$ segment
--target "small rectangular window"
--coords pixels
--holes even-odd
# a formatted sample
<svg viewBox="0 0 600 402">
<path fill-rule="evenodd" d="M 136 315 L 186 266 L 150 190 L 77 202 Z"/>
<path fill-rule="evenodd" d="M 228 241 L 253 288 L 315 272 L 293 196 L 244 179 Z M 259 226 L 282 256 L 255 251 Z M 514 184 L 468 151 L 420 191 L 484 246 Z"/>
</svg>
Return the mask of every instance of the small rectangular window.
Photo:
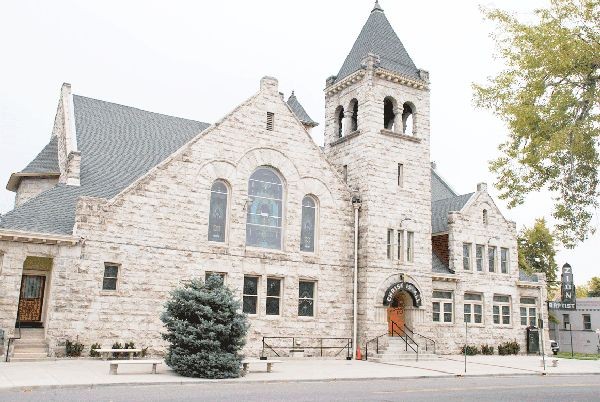
<svg viewBox="0 0 600 402">
<path fill-rule="evenodd" d="M 563 328 L 566 329 L 570 329 L 570 318 L 569 314 L 563 314 Z"/>
<path fill-rule="evenodd" d="M 453 295 L 451 291 L 444 291 L 434 290 L 433 293 L 432 309 L 433 313 L 433 318 L 432 316 L 434 322 L 440 322 L 449 323 L 453 322 Z"/>
<path fill-rule="evenodd" d="M 299 281 L 299 292 L 298 315 L 301 316 L 314 316 L 314 303 L 315 299 L 314 297 L 315 291 L 315 282 L 307 281 Z"/>
<path fill-rule="evenodd" d="M 489 246 L 488 249 L 488 268 L 489 272 L 495 272 L 496 270 L 496 247 Z"/>
<path fill-rule="evenodd" d="M 471 268 L 471 243 L 463 243 L 463 269 L 466 270 L 470 270 Z"/>
<path fill-rule="evenodd" d="M 414 258 L 414 232 L 407 232 L 406 247 L 406 260 L 409 262 L 413 262 Z"/>
<path fill-rule="evenodd" d="M 508 249 L 506 248 L 501 248 L 500 264 L 501 268 L 501 273 L 508 273 L 509 271 L 509 258 Z"/>
<path fill-rule="evenodd" d="M 478 272 L 482 272 L 484 268 L 484 260 L 485 246 L 483 245 L 476 245 L 476 268 Z"/>
<path fill-rule="evenodd" d="M 535 298 L 531 297 L 520 297 L 520 311 L 521 325 L 535 327 L 537 323 L 537 309 L 535 306 L 537 302 Z"/>
<path fill-rule="evenodd" d="M 399 261 L 404 261 L 404 233 L 402 230 L 398 230 L 397 233 L 397 257 Z"/>
<path fill-rule="evenodd" d="M 388 229 L 387 232 L 387 258 L 391 260 L 393 257 L 393 238 L 394 230 L 392 229 Z"/>
<path fill-rule="evenodd" d="M 493 295 L 493 320 L 494 324 L 502 324 L 506 325 L 510 324 L 510 315 L 511 317 L 510 309 L 510 296 L 504 295 Z"/>
<path fill-rule="evenodd" d="M 404 185 L 404 166 L 402 163 L 398 163 L 397 168 L 397 184 L 401 189 Z"/>
<path fill-rule="evenodd" d="M 244 276 L 243 297 L 243 312 L 249 314 L 257 314 L 258 288 L 258 282 L 259 278 L 254 276 Z"/>
<path fill-rule="evenodd" d="M 273 131 L 274 129 L 274 113 L 272 112 L 267 112 L 267 116 L 266 129 L 270 131 Z"/>
<path fill-rule="evenodd" d="M 102 290 L 117 290 L 117 283 L 119 267 L 118 265 L 105 263 L 105 266 L 103 278 L 103 283 Z"/>
<path fill-rule="evenodd" d="M 348 167 L 347 165 L 343 165 L 343 179 L 346 184 L 348 181 Z"/>
<path fill-rule="evenodd" d="M 586 330 L 592 330 L 591 317 L 589 314 L 583 314 L 583 329 Z"/>
<path fill-rule="evenodd" d="M 266 315 L 280 315 L 281 291 L 281 279 L 277 278 L 267 278 Z"/>
</svg>

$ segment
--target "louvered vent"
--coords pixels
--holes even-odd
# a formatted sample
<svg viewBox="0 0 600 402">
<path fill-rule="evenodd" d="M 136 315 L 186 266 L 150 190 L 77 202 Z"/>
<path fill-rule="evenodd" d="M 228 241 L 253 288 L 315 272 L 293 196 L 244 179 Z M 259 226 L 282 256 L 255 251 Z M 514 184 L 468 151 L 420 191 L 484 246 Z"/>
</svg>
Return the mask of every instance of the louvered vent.
<svg viewBox="0 0 600 402">
<path fill-rule="evenodd" d="M 267 130 L 272 131 L 273 131 L 274 127 L 274 113 L 270 112 L 267 112 L 267 121 L 266 126 Z"/>
</svg>

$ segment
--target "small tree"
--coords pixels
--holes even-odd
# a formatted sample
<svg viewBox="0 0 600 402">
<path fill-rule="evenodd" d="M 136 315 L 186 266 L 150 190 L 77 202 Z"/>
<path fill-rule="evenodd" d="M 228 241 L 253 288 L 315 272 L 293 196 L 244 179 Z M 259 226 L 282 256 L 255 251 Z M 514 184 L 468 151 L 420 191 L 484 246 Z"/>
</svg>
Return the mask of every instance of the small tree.
<svg viewBox="0 0 600 402">
<path fill-rule="evenodd" d="M 518 239 L 518 260 L 519 268 L 530 274 L 535 272 L 546 273 L 547 287 L 550 292 L 556 287 L 557 271 L 558 267 L 555 260 L 556 251 L 555 248 L 555 242 L 552 234 L 546 225 L 545 219 L 541 218 L 535 220 L 534 225 L 530 228 L 525 227 L 519 234 Z"/>
<path fill-rule="evenodd" d="M 245 315 L 239 312 L 240 303 L 234 297 L 231 291 L 225 287 L 221 278 L 213 275 L 209 277 L 205 283 L 198 278 L 171 292 L 171 299 L 165 304 L 165 310 L 161 316 L 167 331 L 162 337 L 170 343 L 165 361 L 174 371 L 183 376 L 207 378 L 233 378 L 238 377 L 242 357 L 239 353 L 244 344 L 248 326 Z"/>
</svg>

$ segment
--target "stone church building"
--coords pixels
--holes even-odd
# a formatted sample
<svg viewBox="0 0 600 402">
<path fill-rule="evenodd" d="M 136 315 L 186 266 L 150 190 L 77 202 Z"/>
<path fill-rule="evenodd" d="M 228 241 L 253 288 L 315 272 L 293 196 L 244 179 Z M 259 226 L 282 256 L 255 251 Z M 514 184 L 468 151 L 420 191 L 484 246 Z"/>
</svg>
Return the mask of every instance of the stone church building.
<svg viewBox="0 0 600 402">
<path fill-rule="evenodd" d="M 469 344 L 482 345 L 517 340 L 525 350 L 525 329 L 541 314 L 547 323 L 545 277 L 529 277 L 517 270 L 516 224 L 503 216 L 482 182 L 468 194 L 456 194 L 430 162 L 430 82 L 428 72 L 416 67 L 377 2 L 338 73 L 325 81 L 325 146 L 316 145 L 309 132 L 316 125 L 293 93 L 286 101 L 275 78 L 263 77 L 258 92 L 213 124 L 173 117 L 73 94 L 69 83 L 62 86 L 50 141 L 23 170 L 12 174 L 6 188 L 15 193 L 15 208 L 0 218 L 0 323 L 4 344 L 22 328 L 36 328 L 49 356 L 62 353 L 65 341 L 77 339 L 85 345 L 132 341 L 154 353 L 165 352 L 160 315 L 169 292 L 186 280 L 219 274 L 240 300 L 251 324 L 245 353 L 256 356 L 261 352 L 263 337 L 346 338 L 364 350 L 367 341 L 384 334 L 395 336 L 408 333 L 421 348 L 435 341 L 437 353 L 458 353 L 465 337 L 465 321 L 469 328 Z"/>
</svg>

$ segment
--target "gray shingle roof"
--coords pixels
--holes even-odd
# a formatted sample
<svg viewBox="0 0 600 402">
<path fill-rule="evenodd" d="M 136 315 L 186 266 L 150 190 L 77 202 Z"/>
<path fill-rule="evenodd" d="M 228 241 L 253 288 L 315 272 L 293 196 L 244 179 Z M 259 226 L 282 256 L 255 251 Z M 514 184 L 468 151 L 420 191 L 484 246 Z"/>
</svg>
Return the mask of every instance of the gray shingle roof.
<svg viewBox="0 0 600 402">
<path fill-rule="evenodd" d="M 371 13 L 337 75 L 336 82 L 339 81 L 362 68 L 361 65 L 362 60 L 370 53 L 375 54 L 380 57 L 380 67 L 395 72 L 415 78 L 420 79 L 418 70 L 385 15 L 381 8 L 377 3 Z"/>
<path fill-rule="evenodd" d="M 0 222 L 0 228 L 47 233 L 71 234 L 74 226 L 74 212 L 77 199 L 81 196 L 111 198 L 166 158 L 210 125 L 210 124 L 150 112 L 121 105 L 79 96 L 73 96 L 78 149 L 81 151 L 81 186 L 72 186 L 58 185 L 30 200 L 3 216 Z"/>
<path fill-rule="evenodd" d="M 436 273 L 450 274 L 454 274 L 444 263 L 444 262 L 439 259 L 436 254 L 432 252 L 432 271 Z"/>
<path fill-rule="evenodd" d="M 538 276 L 534 274 L 530 275 L 525 272 L 526 271 L 520 270 L 519 271 L 519 280 L 525 282 L 538 282 L 539 280 Z"/>
<path fill-rule="evenodd" d="M 436 173 L 434 169 L 431 169 L 431 185 L 432 201 L 435 201 L 454 197 L 458 196 L 443 179 Z"/>
<path fill-rule="evenodd" d="M 42 150 L 21 172 L 24 173 L 60 173 L 58 162 L 58 136 L 53 136 L 50 141 Z"/>
<path fill-rule="evenodd" d="M 287 101 L 288 106 L 290 107 L 292 111 L 298 119 L 302 123 L 313 127 L 319 124 L 313 120 L 307 113 L 303 107 L 297 99 L 293 91 Z"/>
<path fill-rule="evenodd" d="M 435 201 L 432 202 L 432 211 L 431 216 L 432 232 L 433 234 L 448 231 L 448 213 L 452 211 L 460 211 L 462 208 L 468 201 L 474 193 L 461 195 Z"/>
</svg>

